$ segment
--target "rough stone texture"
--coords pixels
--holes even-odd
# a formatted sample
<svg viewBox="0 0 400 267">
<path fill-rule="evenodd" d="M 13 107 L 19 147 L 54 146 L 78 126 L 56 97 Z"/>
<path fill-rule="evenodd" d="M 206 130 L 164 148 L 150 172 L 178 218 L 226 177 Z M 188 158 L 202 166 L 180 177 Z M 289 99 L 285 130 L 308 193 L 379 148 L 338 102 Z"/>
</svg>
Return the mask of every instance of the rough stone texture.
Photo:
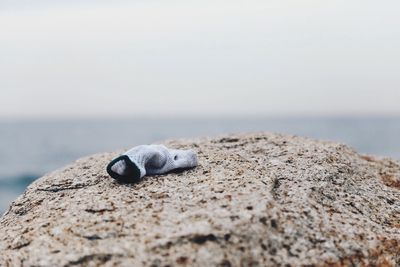
<svg viewBox="0 0 400 267">
<path fill-rule="evenodd" d="M 231 266 L 312 265 L 400 266 L 400 163 L 395 161 L 360 155 L 345 145 L 291 136 L 271 134 L 247 134 L 208 139 L 169 141 L 166 145 L 177 148 L 194 148 L 198 153 L 200 166 L 193 170 L 146 178 L 138 184 L 119 184 L 106 174 L 105 166 L 119 152 L 100 154 L 82 159 L 67 167 L 49 174 L 36 181 L 15 201 L 0 222 L 0 266 L 95 266 L 103 264 L 107 266 Z"/>
</svg>

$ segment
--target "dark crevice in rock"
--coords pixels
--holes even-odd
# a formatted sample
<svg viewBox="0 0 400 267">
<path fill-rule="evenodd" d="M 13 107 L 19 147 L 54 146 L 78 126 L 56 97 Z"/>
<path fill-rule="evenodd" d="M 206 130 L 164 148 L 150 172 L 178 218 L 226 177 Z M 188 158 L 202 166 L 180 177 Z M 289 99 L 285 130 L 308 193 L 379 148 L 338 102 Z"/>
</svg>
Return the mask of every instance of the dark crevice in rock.
<svg viewBox="0 0 400 267">
<path fill-rule="evenodd" d="M 75 184 L 77 185 L 67 186 L 52 186 L 45 188 L 38 188 L 37 191 L 52 192 L 54 193 L 67 190 L 74 190 L 83 188 L 88 186 L 90 185 L 82 184 Z"/>
<path fill-rule="evenodd" d="M 100 183 L 100 181 L 87 181 L 84 183 L 78 183 L 72 184 L 74 183 L 68 181 L 63 183 L 52 184 L 44 188 L 37 188 L 36 191 L 52 192 L 54 193 L 62 191 L 71 190 L 75 190 L 96 185 Z M 85 180 L 87 177 L 85 178 L 84 176 Z"/>
<path fill-rule="evenodd" d="M 273 197 L 275 200 L 279 199 L 279 195 L 278 194 L 279 188 L 281 185 L 280 179 L 281 180 L 283 179 L 281 178 L 275 178 L 273 182 L 273 187 L 272 185 L 271 193 Z"/>
<path fill-rule="evenodd" d="M 196 235 L 191 238 L 190 241 L 198 244 L 202 244 L 208 241 L 216 242 L 215 241 L 217 240 L 216 236 L 212 234 L 207 234 L 209 235 Z"/>
<path fill-rule="evenodd" d="M 348 203 L 347 204 L 357 211 L 359 214 L 363 215 L 364 214 L 362 210 L 361 210 L 357 207 L 356 207 L 354 203 L 350 202 Z"/>
<path fill-rule="evenodd" d="M 314 244 L 324 243 L 327 241 L 324 239 L 310 238 L 309 237 L 309 241 L 313 243 Z"/>
<path fill-rule="evenodd" d="M 282 246 L 287 252 L 289 257 L 298 257 L 298 255 L 292 253 L 291 250 L 291 249 L 290 245 L 284 244 Z"/>
<path fill-rule="evenodd" d="M 276 220 L 275 219 L 271 219 L 270 223 L 272 228 L 278 228 L 278 225 Z"/>
<path fill-rule="evenodd" d="M 194 243 L 200 245 L 202 245 L 209 241 L 212 242 L 228 242 L 231 238 L 231 234 L 226 234 L 222 236 L 217 236 L 213 234 L 197 234 L 193 235 L 187 236 L 182 236 L 177 239 L 174 241 L 170 241 L 164 244 L 153 247 L 153 249 L 157 250 L 158 249 L 169 249 L 174 246 L 178 246 L 186 244 L 189 242 Z"/>
<path fill-rule="evenodd" d="M 223 138 L 222 138 L 217 141 L 220 143 L 231 143 L 238 142 L 239 140 L 239 138 L 227 137 Z"/>
<path fill-rule="evenodd" d="M 109 211 L 110 211 L 110 212 L 115 210 L 115 207 L 113 206 L 109 206 L 111 207 L 94 208 L 89 208 L 83 209 L 87 212 L 92 213 L 103 213 Z"/>
<path fill-rule="evenodd" d="M 23 237 L 19 237 L 18 239 L 14 241 L 15 242 L 11 245 L 11 249 L 20 249 L 20 248 L 28 246 L 31 242 Z"/>
<path fill-rule="evenodd" d="M 71 261 L 67 264 L 63 266 L 66 267 L 77 265 L 83 265 L 96 262 L 98 264 L 103 264 L 110 260 L 113 256 L 112 254 L 92 254 L 90 255 L 86 255 L 79 258 L 75 261 Z"/>
<path fill-rule="evenodd" d="M 101 240 L 102 238 L 95 234 L 95 235 L 82 236 L 85 238 L 92 241 L 95 240 Z"/>
</svg>

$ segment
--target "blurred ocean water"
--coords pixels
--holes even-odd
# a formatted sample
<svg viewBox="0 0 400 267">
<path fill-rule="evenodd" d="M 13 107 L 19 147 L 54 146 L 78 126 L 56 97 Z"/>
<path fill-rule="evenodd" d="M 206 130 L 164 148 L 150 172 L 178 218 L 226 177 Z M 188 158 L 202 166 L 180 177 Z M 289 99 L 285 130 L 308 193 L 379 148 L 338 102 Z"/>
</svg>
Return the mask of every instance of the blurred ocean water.
<svg viewBox="0 0 400 267">
<path fill-rule="evenodd" d="M 53 121 L 49 120 L 11 121 L 0 121 L 0 213 L 4 212 L 12 201 L 33 181 L 44 174 L 63 166 L 83 156 L 95 153 L 115 150 L 172 138 L 179 138 L 203 136 L 212 136 L 228 133 L 263 131 L 293 134 L 328 140 L 337 141 L 350 145 L 361 153 L 373 154 L 400 159 L 400 117 L 360 118 L 259 118 L 250 117 L 246 118 L 198 118 L 162 119 L 152 118 L 132 119 L 72 120 Z"/>
</svg>

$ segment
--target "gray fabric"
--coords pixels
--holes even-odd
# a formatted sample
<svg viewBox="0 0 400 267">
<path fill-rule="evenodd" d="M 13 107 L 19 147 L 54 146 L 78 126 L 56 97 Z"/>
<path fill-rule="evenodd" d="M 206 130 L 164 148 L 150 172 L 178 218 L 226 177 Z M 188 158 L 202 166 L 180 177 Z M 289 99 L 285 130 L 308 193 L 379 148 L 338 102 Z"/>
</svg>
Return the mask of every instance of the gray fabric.
<svg viewBox="0 0 400 267">
<path fill-rule="evenodd" d="M 125 153 L 133 163 L 137 166 L 140 171 L 140 178 L 146 175 L 162 174 L 178 168 L 189 168 L 196 167 L 198 163 L 196 153 L 191 150 L 183 150 L 169 149 L 163 145 L 141 145 L 131 149 Z M 120 175 L 125 175 L 127 168 L 125 161 L 122 160 L 115 163 L 110 169 Z"/>
</svg>

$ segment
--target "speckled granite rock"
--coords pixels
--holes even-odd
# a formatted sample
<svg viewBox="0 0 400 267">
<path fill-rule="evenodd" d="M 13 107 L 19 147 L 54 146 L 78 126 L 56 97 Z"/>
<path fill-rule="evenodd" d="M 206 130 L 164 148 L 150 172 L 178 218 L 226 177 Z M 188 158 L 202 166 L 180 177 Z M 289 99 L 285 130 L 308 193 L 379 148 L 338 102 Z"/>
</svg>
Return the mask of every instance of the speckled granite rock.
<svg viewBox="0 0 400 267">
<path fill-rule="evenodd" d="M 268 134 L 247 134 L 208 139 L 169 141 L 167 145 L 177 148 L 194 148 L 198 153 L 200 166 L 193 170 L 146 178 L 139 184 L 129 185 L 119 184 L 105 174 L 105 166 L 119 152 L 94 155 L 80 160 L 65 168 L 46 175 L 31 185 L 24 194 L 17 199 L 0 221 L 0 266 L 95 266 L 99 265 L 112 266 L 235 266 L 314 265 L 318 266 L 367 265 L 400 266 L 400 163 L 395 161 L 360 155 L 344 145 L 291 136 Z"/>
</svg>

